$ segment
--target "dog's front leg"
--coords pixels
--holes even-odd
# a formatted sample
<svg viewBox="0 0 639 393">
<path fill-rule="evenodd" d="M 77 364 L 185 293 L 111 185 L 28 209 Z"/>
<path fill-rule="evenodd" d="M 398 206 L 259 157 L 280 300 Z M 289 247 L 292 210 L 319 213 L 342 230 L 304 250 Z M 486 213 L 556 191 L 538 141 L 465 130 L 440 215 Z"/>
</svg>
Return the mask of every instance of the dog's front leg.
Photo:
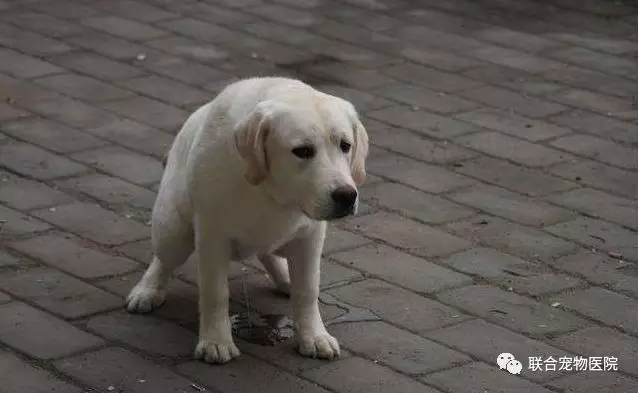
<svg viewBox="0 0 639 393">
<path fill-rule="evenodd" d="M 240 352 L 233 341 L 229 313 L 228 271 L 231 258 L 229 244 L 224 239 L 217 236 L 215 232 L 208 228 L 206 222 L 198 222 L 196 226 L 196 251 L 199 269 L 199 340 L 195 352 L 195 357 L 209 363 L 225 363 L 240 355 Z"/>
<path fill-rule="evenodd" d="M 340 350 L 337 340 L 327 332 L 320 315 L 318 300 L 320 281 L 320 266 L 321 254 L 325 235 L 326 223 L 322 221 L 303 236 L 292 241 L 284 247 L 283 252 L 287 257 L 291 281 L 291 297 L 294 320 L 296 339 L 300 353 L 305 356 L 332 359 L 339 356 Z"/>
</svg>

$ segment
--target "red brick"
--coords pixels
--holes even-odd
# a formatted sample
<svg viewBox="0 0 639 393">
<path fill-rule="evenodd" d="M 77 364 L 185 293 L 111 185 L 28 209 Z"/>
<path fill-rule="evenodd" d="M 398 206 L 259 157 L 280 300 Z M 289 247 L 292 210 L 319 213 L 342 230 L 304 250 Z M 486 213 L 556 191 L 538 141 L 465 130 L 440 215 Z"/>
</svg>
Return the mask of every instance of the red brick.
<svg viewBox="0 0 639 393">
<path fill-rule="evenodd" d="M 470 318 L 460 311 L 440 303 L 392 285 L 373 279 L 370 279 L 327 290 L 330 294 L 347 303 L 368 309 L 380 317 L 419 334 L 466 320 Z"/>
<path fill-rule="evenodd" d="M 560 303 L 562 308 L 565 308 L 599 321 L 610 326 L 614 326 L 619 328 L 634 335 L 637 335 L 637 300 L 597 287 L 593 287 L 586 289 L 555 296 L 552 300 Z M 637 366 L 632 366 L 635 370 Z"/>
<path fill-rule="evenodd" d="M 13 354 L 5 350 L 0 350 L 0 367 L 3 371 L 3 390 L 8 392 L 41 393 L 81 393 L 83 390 L 55 376 L 51 373 L 41 368 L 36 367 L 28 362 L 24 361 Z"/>
<path fill-rule="evenodd" d="M 573 277 L 557 274 L 547 267 L 526 261 L 516 257 L 487 248 L 474 248 L 453 255 L 442 261 L 456 270 L 497 283 L 515 292 L 533 296 L 537 296 L 552 292 L 556 292 L 581 285 L 581 281 Z"/>
<path fill-rule="evenodd" d="M 359 269 L 370 275 L 386 280 L 420 293 L 433 293 L 449 287 L 455 287 L 470 283 L 472 281 L 470 277 L 452 271 L 425 260 L 402 253 L 386 246 L 376 245 L 371 245 L 331 255 L 331 258 Z"/>
<path fill-rule="evenodd" d="M 87 329 L 113 341 L 121 342 L 147 352 L 170 357 L 191 355 L 197 341 L 195 334 L 171 322 L 164 321 L 153 316 L 128 314 L 124 311 L 116 311 L 108 314 L 96 316 L 87 321 Z"/>
<path fill-rule="evenodd" d="M 0 202 L 19 210 L 26 210 L 51 206 L 63 203 L 69 202 L 73 199 L 68 195 L 43 183 L 33 181 L 0 172 Z"/>
<path fill-rule="evenodd" d="M 84 133 L 58 123 L 39 118 L 29 118 L 15 121 L 3 124 L 2 131 L 16 138 L 59 153 L 66 153 L 103 146 L 108 143 Z"/>
<path fill-rule="evenodd" d="M 150 25 L 115 16 L 102 16 L 85 19 L 81 22 L 85 25 L 104 32 L 133 41 L 139 41 L 157 38 L 167 34 L 163 31 L 155 28 Z"/>
<path fill-rule="evenodd" d="M 44 267 L 35 267 L 31 268 L 6 271 L 0 274 L 0 285 L 3 289 L 17 297 L 31 302 L 51 312 L 66 318 L 76 318 L 115 308 L 121 306 L 121 300 L 115 296 L 56 270 Z"/>
<path fill-rule="evenodd" d="M 458 393 L 468 393 L 484 391 L 509 392 L 552 393 L 551 391 L 524 379 L 510 374 L 505 370 L 501 370 L 497 367 L 492 367 L 483 363 L 476 362 L 429 375 L 423 378 L 423 381 L 443 390 Z"/>
<path fill-rule="evenodd" d="M 412 159 L 401 157 L 393 154 L 389 154 L 377 159 L 368 161 L 367 170 L 371 173 L 382 176 L 418 189 L 424 191 L 432 193 L 441 193 L 450 191 L 457 188 L 473 184 L 474 180 L 447 170 L 437 166 L 426 164 Z"/>
<path fill-rule="evenodd" d="M 181 365 L 177 368 L 181 373 L 200 382 L 204 385 L 216 390 L 223 388 L 226 393 L 245 393 L 270 390 L 286 393 L 302 392 L 317 393 L 323 393 L 328 391 L 317 385 L 248 355 L 244 355 L 223 367 L 212 367 L 201 362 L 189 362 Z"/>
<path fill-rule="evenodd" d="M 57 183 L 60 187 L 79 191 L 87 194 L 94 198 L 114 206 L 116 210 L 127 210 L 127 207 L 139 208 L 151 210 L 154 204 L 156 196 L 153 192 L 145 188 L 140 187 L 116 178 L 98 174 L 93 174 L 87 176 L 74 178 L 61 182 Z"/>
<path fill-rule="evenodd" d="M 52 227 L 46 223 L 32 217 L 30 217 L 10 208 L 0 205 L 0 216 L 2 221 L 0 223 L 0 232 L 4 235 L 21 235 L 46 230 Z"/>
<path fill-rule="evenodd" d="M 115 147 L 107 147 L 105 148 L 78 153 L 73 155 L 72 158 L 85 163 L 110 174 L 127 180 L 137 184 L 151 184 L 161 180 L 163 169 L 160 162 L 153 158 L 129 151 L 131 150 Z"/>
<path fill-rule="evenodd" d="M 332 332 L 339 341 L 341 345 L 378 362 L 378 361 L 398 371 L 409 374 L 417 374 L 430 372 L 450 367 L 471 360 L 467 356 L 436 343 L 395 327 L 385 322 L 363 322 L 359 323 L 338 324 L 332 327 Z"/>
<path fill-rule="evenodd" d="M 464 91 L 458 94 L 474 101 L 505 110 L 514 112 L 520 115 L 536 118 L 548 116 L 566 110 L 566 107 L 561 105 L 516 93 L 505 89 L 489 86 L 483 86 Z"/>
<path fill-rule="evenodd" d="M 122 115 L 152 126 L 164 129 L 174 133 L 177 133 L 188 116 L 186 112 L 172 106 L 144 97 L 139 96 L 119 101 L 105 104 L 105 107 Z"/>
<path fill-rule="evenodd" d="M 391 213 L 382 212 L 349 220 L 348 226 L 360 232 L 416 254 L 428 257 L 439 256 L 468 248 L 472 245 L 467 241 L 449 234 L 439 229 L 424 225 Z"/>
<path fill-rule="evenodd" d="M 23 253 L 48 265 L 79 277 L 90 279 L 125 273 L 139 267 L 138 264 L 126 258 L 106 254 L 98 250 L 88 247 L 79 240 L 69 236 L 51 235 L 45 235 L 25 240 L 11 243 L 11 247 Z"/>
<path fill-rule="evenodd" d="M 303 373 L 305 377 L 322 384 L 337 392 L 362 393 L 380 393 L 384 392 L 409 393 L 437 393 L 436 390 L 415 381 L 384 367 L 360 358 L 351 358 L 340 362 L 334 363 L 330 363 L 324 366 L 307 371 Z"/>
<path fill-rule="evenodd" d="M 50 89 L 72 97 L 81 99 L 85 101 L 94 102 L 107 101 L 125 98 L 131 96 L 132 93 L 109 84 L 97 80 L 92 78 L 73 74 L 59 74 L 37 79 L 35 82 Z"/>
<path fill-rule="evenodd" d="M 423 109 L 443 114 L 446 114 L 470 110 L 479 106 L 476 103 L 432 90 L 416 86 L 408 85 L 393 85 L 382 88 L 376 91 L 376 93 L 399 102 L 410 105 L 412 110 L 419 110 Z"/>
<path fill-rule="evenodd" d="M 551 143 L 555 147 L 565 150 L 575 154 L 584 156 L 612 165 L 627 169 L 637 169 L 637 150 L 598 138 L 586 135 L 572 135 L 559 138 Z"/>
<path fill-rule="evenodd" d="M 72 204 L 58 206 L 54 209 L 41 210 L 34 212 L 34 215 L 52 223 L 55 225 L 78 235 L 86 237 L 98 243 L 106 245 L 116 245 L 135 240 L 139 240 L 150 235 L 150 230 L 145 226 L 137 222 L 122 218 L 113 213 L 98 206 L 90 204 L 77 202 Z"/>
<path fill-rule="evenodd" d="M 117 391 L 135 393 L 147 393 L 163 391 L 172 392 L 184 392 L 193 391 L 193 381 L 181 376 L 166 368 L 146 360 L 135 354 L 121 348 L 113 347 L 60 360 L 54 363 L 55 367 L 62 372 L 100 391 Z"/>
<path fill-rule="evenodd" d="M 79 329 L 55 317 L 19 302 L 0 305 L 0 312 L 4 316 L 0 320 L 0 341 L 7 345 L 36 358 L 43 359 L 52 359 L 67 356 L 79 351 L 90 349 L 103 344 L 102 340 Z"/>
</svg>

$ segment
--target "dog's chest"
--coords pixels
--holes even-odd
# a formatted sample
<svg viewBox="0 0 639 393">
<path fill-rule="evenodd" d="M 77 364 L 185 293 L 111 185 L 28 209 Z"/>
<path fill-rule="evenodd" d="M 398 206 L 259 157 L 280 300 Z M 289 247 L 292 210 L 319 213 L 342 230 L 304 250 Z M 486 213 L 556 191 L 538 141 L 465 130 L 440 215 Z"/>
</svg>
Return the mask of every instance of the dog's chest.
<svg viewBox="0 0 639 393">
<path fill-rule="evenodd" d="M 296 235 L 304 226 L 297 220 L 285 221 L 287 220 L 277 221 L 270 221 L 270 225 L 262 225 L 258 222 L 250 228 L 246 228 L 242 231 L 231 238 L 231 251 L 232 259 L 237 260 L 245 259 L 256 254 L 266 254 L 278 249 L 293 239 Z"/>
</svg>

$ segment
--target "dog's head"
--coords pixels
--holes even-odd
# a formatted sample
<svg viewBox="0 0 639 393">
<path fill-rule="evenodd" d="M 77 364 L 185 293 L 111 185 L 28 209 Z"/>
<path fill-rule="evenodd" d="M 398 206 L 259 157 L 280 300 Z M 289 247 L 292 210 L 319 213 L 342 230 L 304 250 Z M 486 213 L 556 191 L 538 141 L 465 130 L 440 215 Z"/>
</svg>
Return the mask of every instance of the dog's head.
<svg viewBox="0 0 639 393">
<path fill-rule="evenodd" d="M 236 129 L 236 145 L 247 166 L 245 177 L 250 184 L 262 186 L 271 197 L 281 205 L 301 210 L 309 217 L 319 220 L 332 220 L 356 213 L 358 202 L 357 187 L 365 181 L 365 160 L 368 153 L 368 136 L 352 104 L 336 97 L 314 91 L 296 95 L 287 100 L 262 101 Z"/>
</svg>

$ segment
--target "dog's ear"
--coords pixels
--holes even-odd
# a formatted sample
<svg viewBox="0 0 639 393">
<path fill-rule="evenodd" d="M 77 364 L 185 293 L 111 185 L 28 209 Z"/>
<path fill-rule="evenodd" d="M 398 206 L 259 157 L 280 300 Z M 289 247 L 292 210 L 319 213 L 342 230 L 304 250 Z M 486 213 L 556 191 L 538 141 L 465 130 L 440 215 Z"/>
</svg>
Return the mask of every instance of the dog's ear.
<svg viewBox="0 0 639 393">
<path fill-rule="evenodd" d="M 248 182 L 253 185 L 257 185 L 264 181 L 268 174 L 268 159 L 266 149 L 266 139 L 270 131 L 271 116 L 271 112 L 265 103 L 260 103 L 256 107 L 235 129 L 235 140 L 236 146 L 240 154 L 247 164 L 245 177 Z"/>
<path fill-rule="evenodd" d="M 354 114 L 353 127 L 354 140 L 352 157 L 351 162 L 351 171 L 353 179 L 358 187 L 364 183 L 366 176 L 365 161 L 368 155 L 369 143 L 367 132 L 356 113 Z"/>
</svg>

